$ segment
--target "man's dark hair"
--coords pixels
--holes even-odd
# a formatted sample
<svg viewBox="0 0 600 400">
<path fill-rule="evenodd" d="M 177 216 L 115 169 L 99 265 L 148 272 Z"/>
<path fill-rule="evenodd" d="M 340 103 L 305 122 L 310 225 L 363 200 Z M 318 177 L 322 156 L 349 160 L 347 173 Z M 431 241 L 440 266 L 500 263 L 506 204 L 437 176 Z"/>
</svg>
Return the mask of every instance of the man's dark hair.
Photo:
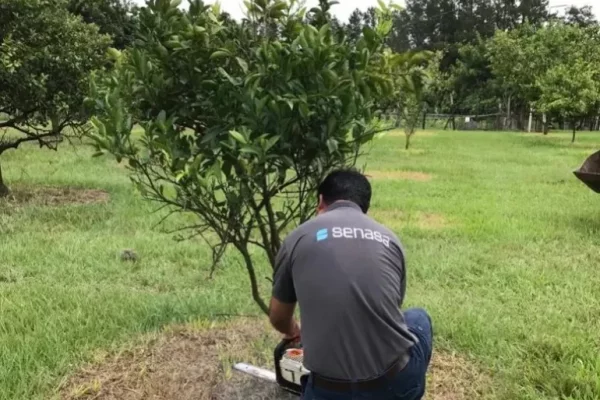
<svg viewBox="0 0 600 400">
<path fill-rule="evenodd" d="M 370 183 L 366 177 L 358 171 L 353 169 L 345 169 L 331 172 L 320 185 L 318 189 L 318 195 L 322 196 L 324 202 L 328 205 L 340 200 L 350 201 L 358 205 L 365 214 L 370 206 L 372 192 Z"/>
</svg>

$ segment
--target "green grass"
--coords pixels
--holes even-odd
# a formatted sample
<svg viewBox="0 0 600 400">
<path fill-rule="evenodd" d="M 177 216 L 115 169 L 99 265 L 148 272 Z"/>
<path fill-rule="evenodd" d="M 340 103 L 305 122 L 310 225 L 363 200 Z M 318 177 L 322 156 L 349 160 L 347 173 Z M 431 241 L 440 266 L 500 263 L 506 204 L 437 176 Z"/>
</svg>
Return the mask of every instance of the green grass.
<svg viewBox="0 0 600 400">
<path fill-rule="evenodd" d="M 409 272 L 407 305 L 424 306 L 431 312 L 435 325 L 437 348 L 452 350 L 471 358 L 492 378 L 491 399 L 600 399 L 600 271 L 600 197 L 576 180 L 571 171 L 600 146 L 600 134 L 580 133 L 576 144 L 571 146 L 569 133 L 547 136 L 506 133 L 442 132 L 413 137 L 413 150 L 404 152 L 402 135 L 390 135 L 378 140 L 365 161 L 370 171 L 417 171 L 431 174 L 431 181 L 374 179 L 373 214 L 396 231 L 406 247 Z M 257 313 L 250 299 L 245 271 L 235 253 L 229 254 L 213 281 L 208 280 L 209 252 L 199 241 L 176 242 L 155 226 L 162 215 L 153 212 L 156 206 L 140 200 L 123 171 L 109 159 L 92 159 L 87 148 L 64 148 L 58 153 L 27 147 L 1 156 L 6 178 L 14 187 L 46 184 L 106 189 L 112 197 L 109 204 L 47 208 L 31 206 L 16 209 L 0 205 L 0 399 L 49 399 L 59 380 L 89 358 L 95 350 L 118 347 L 136 335 L 175 322 L 209 318 L 220 313 Z M 118 255 L 123 248 L 134 248 L 142 258 L 138 264 L 121 263 Z M 419 225 L 419 216 L 428 214 L 445 219 L 445 226 L 427 227 Z M 264 262 L 261 277 L 269 274 Z"/>
</svg>

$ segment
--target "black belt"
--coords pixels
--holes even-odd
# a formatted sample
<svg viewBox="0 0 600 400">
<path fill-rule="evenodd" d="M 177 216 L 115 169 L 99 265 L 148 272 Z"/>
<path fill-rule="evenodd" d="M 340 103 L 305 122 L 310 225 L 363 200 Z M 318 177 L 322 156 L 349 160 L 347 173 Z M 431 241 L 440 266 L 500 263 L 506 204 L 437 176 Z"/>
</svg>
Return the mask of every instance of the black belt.
<svg viewBox="0 0 600 400">
<path fill-rule="evenodd" d="M 390 379 L 394 378 L 405 367 L 408 362 L 405 358 L 402 358 L 396 362 L 380 377 L 369 380 L 353 382 L 333 380 L 325 378 L 313 373 L 313 382 L 314 386 L 323 389 L 338 392 L 350 392 L 354 390 L 364 391 L 375 390 L 380 388 L 389 383 Z"/>
</svg>

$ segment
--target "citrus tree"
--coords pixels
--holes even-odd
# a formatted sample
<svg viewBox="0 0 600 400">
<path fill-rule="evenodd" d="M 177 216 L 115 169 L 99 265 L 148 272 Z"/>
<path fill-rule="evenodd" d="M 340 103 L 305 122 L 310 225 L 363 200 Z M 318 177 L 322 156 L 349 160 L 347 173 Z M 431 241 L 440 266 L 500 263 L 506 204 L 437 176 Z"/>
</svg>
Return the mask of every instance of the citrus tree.
<svg viewBox="0 0 600 400">
<path fill-rule="evenodd" d="M 89 86 L 88 80 L 91 71 L 103 65 L 110 40 L 108 36 L 100 35 L 96 26 L 84 23 L 80 18 L 68 12 L 66 2 L 61 0 L 1 0 L 0 5 L 0 117 L 0 156 L 6 151 L 19 148 L 23 144 L 29 142 L 37 143 L 41 147 L 56 148 L 64 132 L 73 130 L 85 124 L 87 116 L 82 105 Z M 0 197 L 9 193 L 0 168 Z"/>
<path fill-rule="evenodd" d="M 384 54 L 386 27 L 364 29 L 359 40 L 349 45 L 343 33 L 331 31 L 327 9 L 332 2 L 321 2 L 321 7 L 308 11 L 313 16 L 311 24 L 305 23 L 309 15 L 295 1 L 257 0 L 249 3 L 248 18 L 240 23 L 224 17 L 217 6 L 210 7 L 197 0 L 182 11 L 177 1 L 150 0 L 140 14 L 139 37 L 133 48 L 115 56 L 115 71 L 105 74 L 96 74 L 88 103 L 96 112 L 94 140 L 99 151 L 111 153 L 119 160 L 127 160 L 134 181 L 145 197 L 168 206 L 174 211 L 193 213 L 195 218 L 189 229 L 191 234 L 203 237 L 213 250 L 213 264 L 217 263 L 227 247 L 232 246 L 240 255 L 249 277 L 253 298 L 264 312 L 269 311 L 261 295 L 252 251 L 259 247 L 273 267 L 282 236 L 293 227 L 311 217 L 316 204 L 316 187 L 330 170 L 354 165 L 363 145 L 371 140 L 375 132 L 372 123 L 380 102 L 393 94 L 393 85 L 386 69 L 389 58 Z M 139 138 L 131 133 L 136 123 L 144 129 Z"/>
</svg>

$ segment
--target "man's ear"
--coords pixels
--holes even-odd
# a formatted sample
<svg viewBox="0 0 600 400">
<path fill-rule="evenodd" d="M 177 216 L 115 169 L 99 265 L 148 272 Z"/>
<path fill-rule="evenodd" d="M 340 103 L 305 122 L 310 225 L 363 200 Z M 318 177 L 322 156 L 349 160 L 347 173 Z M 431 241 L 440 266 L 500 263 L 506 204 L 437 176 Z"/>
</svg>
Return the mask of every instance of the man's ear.
<svg viewBox="0 0 600 400">
<path fill-rule="evenodd" d="M 327 206 L 327 205 L 323 199 L 323 195 L 319 195 L 319 202 L 317 208 L 317 214 L 321 214 L 322 213 L 326 210 Z"/>
</svg>

